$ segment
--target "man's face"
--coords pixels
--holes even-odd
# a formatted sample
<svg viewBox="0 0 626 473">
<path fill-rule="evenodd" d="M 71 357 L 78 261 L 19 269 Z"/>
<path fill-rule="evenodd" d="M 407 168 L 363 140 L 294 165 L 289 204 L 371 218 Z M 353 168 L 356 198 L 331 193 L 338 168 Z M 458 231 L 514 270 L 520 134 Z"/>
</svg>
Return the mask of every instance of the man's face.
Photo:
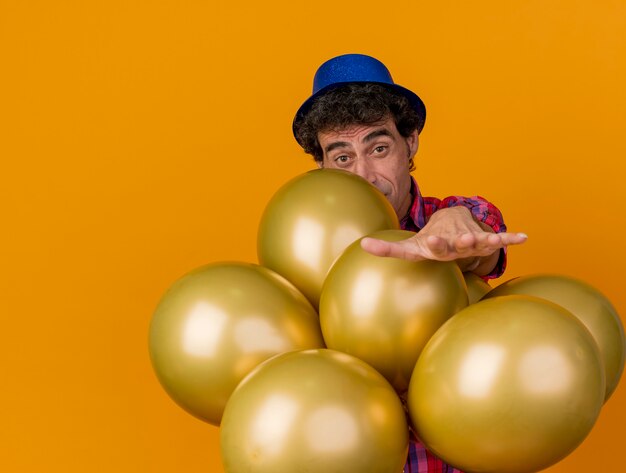
<svg viewBox="0 0 626 473">
<path fill-rule="evenodd" d="M 418 146 L 418 135 L 416 130 L 407 139 L 398 133 L 394 120 L 390 117 L 380 122 L 372 125 L 352 125 L 340 130 L 318 133 L 318 140 L 323 151 L 323 159 L 321 167 L 332 169 L 342 169 L 359 175 L 375 186 L 388 198 L 400 220 L 406 215 L 411 201 L 410 190 L 410 160 L 416 153 Z"/>
</svg>

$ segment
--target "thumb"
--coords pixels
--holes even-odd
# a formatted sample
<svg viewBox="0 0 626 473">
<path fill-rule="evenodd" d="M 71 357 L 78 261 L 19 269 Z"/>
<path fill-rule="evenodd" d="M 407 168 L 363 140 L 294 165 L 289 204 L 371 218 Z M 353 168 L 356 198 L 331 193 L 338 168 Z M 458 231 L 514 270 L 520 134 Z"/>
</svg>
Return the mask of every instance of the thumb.
<svg viewBox="0 0 626 473">
<path fill-rule="evenodd" d="M 376 256 L 385 257 L 393 257 L 413 261 L 417 261 L 425 259 L 420 253 L 411 238 L 396 242 L 390 242 L 369 237 L 366 237 L 361 240 L 361 248 L 365 251 Z"/>
</svg>

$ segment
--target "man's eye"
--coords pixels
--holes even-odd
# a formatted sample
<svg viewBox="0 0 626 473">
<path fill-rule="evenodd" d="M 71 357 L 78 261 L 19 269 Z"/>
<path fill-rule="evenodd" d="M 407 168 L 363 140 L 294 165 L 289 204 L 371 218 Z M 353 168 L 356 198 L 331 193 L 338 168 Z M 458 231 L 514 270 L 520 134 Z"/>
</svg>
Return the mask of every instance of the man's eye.
<svg viewBox="0 0 626 473">
<path fill-rule="evenodd" d="M 336 162 L 344 164 L 348 162 L 349 161 L 349 157 L 345 155 L 341 155 L 336 158 L 335 159 Z"/>
<path fill-rule="evenodd" d="M 373 150 L 377 153 L 383 153 L 386 149 L 388 147 L 380 145 L 382 146 L 378 146 Z"/>
</svg>

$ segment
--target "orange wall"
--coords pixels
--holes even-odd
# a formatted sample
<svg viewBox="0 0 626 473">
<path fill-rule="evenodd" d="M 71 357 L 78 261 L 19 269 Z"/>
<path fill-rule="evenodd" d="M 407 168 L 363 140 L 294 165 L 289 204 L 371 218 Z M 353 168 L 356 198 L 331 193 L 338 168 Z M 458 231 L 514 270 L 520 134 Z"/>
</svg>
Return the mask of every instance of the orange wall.
<svg viewBox="0 0 626 473">
<path fill-rule="evenodd" d="M 510 229 L 529 233 L 528 244 L 511 250 L 508 276 L 550 271 L 581 277 L 603 291 L 626 318 L 626 292 L 623 287 L 626 179 L 626 2 L 614 0 L 380 2 L 321 0 L 287 8 L 284 1 L 40 1 L 0 0 L 0 318 L 0 359 L 2 378 L 0 393 L 0 470 L 15 472 L 221 472 L 217 429 L 194 419 L 173 404 L 155 380 L 147 355 L 147 331 L 152 311 L 166 288 L 184 273 L 207 262 L 227 260 L 256 261 L 255 236 L 260 214 L 271 195 L 289 178 L 313 167 L 291 138 L 291 116 L 309 93 L 312 74 L 322 61 L 341 52 L 365 52 L 381 58 L 390 68 L 396 81 L 420 93 L 430 113 L 418 156 L 416 174 L 426 195 L 482 194 L 503 208 Z M 623 381 L 605 407 L 592 433 L 572 455 L 549 471 L 574 472 L 626 469 L 621 438 L 626 420 L 626 388 Z"/>
</svg>

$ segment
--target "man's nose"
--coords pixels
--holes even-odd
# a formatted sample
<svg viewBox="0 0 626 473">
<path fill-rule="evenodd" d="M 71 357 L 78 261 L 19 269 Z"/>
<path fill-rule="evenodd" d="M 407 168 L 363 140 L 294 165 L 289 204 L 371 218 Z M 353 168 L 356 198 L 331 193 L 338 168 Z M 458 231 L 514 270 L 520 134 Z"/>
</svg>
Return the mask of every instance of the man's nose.
<svg viewBox="0 0 626 473">
<path fill-rule="evenodd" d="M 356 163 L 354 170 L 355 173 L 369 182 L 373 184 L 376 182 L 376 177 L 371 165 L 367 161 L 367 159 L 359 158 Z"/>
</svg>

